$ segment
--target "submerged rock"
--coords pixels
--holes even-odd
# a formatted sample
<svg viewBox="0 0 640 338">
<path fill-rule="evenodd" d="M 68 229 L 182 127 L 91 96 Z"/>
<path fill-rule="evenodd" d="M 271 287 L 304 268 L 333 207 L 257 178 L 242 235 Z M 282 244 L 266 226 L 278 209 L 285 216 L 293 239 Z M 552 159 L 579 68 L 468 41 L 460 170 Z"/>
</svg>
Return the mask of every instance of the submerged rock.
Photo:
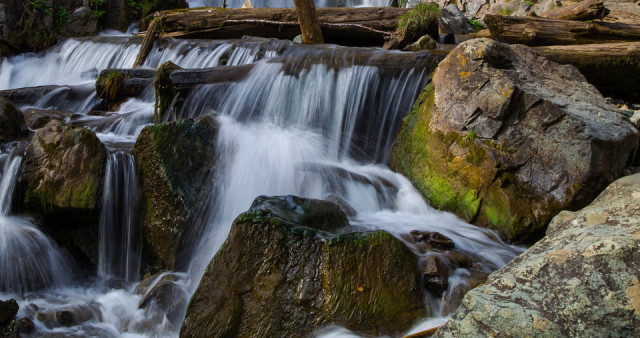
<svg viewBox="0 0 640 338">
<path fill-rule="evenodd" d="M 585 206 L 609 183 L 622 175 L 626 166 L 633 164 L 638 142 L 638 133 L 628 120 L 614 106 L 607 104 L 601 94 L 572 66 L 562 66 L 543 58 L 527 47 L 519 45 L 512 46 L 487 39 L 477 39 L 462 43 L 440 63 L 430 84 L 426 87 L 411 113 L 405 119 L 391 156 L 390 166 L 408 177 L 435 208 L 451 211 L 468 221 L 498 229 L 508 239 L 514 241 L 537 239 L 553 216 L 561 210 Z"/>
<path fill-rule="evenodd" d="M 187 305 L 188 300 L 185 286 L 181 284 L 181 277 L 173 273 L 166 273 L 159 275 L 155 275 L 148 278 L 139 283 L 134 292 L 143 296 L 139 303 L 139 308 L 148 310 L 153 307 L 157 307 L 165 314 L 167 319 L 175 326 L 179 326 L 182 314 Z"/>
<path fill-rule="evenodd" d="M 11 101 L 3 97 L 0 97 L 0 143 L 11 141 L 28 135 L 28 131 L 25 123 L 25 119 L 23 115 L 14 105 Z"/>
<path fill-rule="evenodd" d="M 197 229 L 187 226 L 196 223 L 189 221 L 210 189 L 216 160 L 215 146 L 217 138 L 218 125 L 213 117 L 207 116 L 196 120 L 190 119 L 145 127 L 140 134 L 134 148 L 134 154 L 145 213 L 143 227 L 143 259 L 151 270 L 169 269 L 176 270 L 176 261 L 183 247 L 189 246 L 189 235 L 197 236 Z"/>
<path fill-rule="evenodd" d="M 338 235 L 314 228 L 336 228 L 334 221 L 345 217 L 337 205 L 330 206 L 321 201 L 290 197 L 258 198 L 251 209 L 237 218 L 226 241 L 211 262 L 190 303 L 181 332 L 181 337 L 208 336 L 306 336 L 318 327 L 329 324 L 337 324 L 352 330 L 374 334 L 392 334 L 402 332 L 415 320 L 424 316 L 423 295 L 416 269 L 416 258 L 402 242 L 384 231 Z M 321 217 L 322 223 L 297 216 L 319 205 L 326 210 L 333 209 L 334 217 Z"/>
<path fill-rule="evenodd" d="M 19 183 L 23 207 L 26 211 L 44 216 L 44 229 L 81 261 L 90 260 L 87 264 L 95 266 L 98 258 L 97 253 L 98 242 L 97 230 L 101 193 L 105 172 L 107 150 L 93 132 L 85 128 L 62 124 L 58 121 L 52 121 L 37 131 L 28 146 L 21 170 Z"/>
<path fill-rule="evenodd" d="M 640 302 L 640 174 L 622 178 L 610 185 L 591 205 L 577 212 L 564 211 L 555 217 L 549 226 L 546 237 L 501 269 L 490 275 L 486 284 L 471 291 L 467 294 L 449 322 L 436 333 L 437 337 L 486 336 L 547 336 L 551 337 L 568 336 L 640 336 Z"/>
<path fill-rule="evenodd" d="M 53 120 L 63 122 L 74 114 L 70 111 L 48 110 L 35 108 L 31 108 L 25 110 L 24 116 L 28 127 L 34 130 L 44 127 L 48 123 Z"/>
</svg>

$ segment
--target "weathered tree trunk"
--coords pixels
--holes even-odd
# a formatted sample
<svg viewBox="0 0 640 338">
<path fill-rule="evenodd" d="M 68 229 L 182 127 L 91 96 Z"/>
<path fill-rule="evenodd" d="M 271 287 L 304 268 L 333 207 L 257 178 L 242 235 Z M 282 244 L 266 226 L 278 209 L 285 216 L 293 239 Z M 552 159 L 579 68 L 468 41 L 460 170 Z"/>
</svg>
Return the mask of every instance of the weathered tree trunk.
<svg viewBox="0 0 640 338">
<path fill-rule="evenodd" d="M 159 12 L 153 16 L 164 16 L 165 20 L 162 29 L 164 37 L 185 38 L 229 39 L 240 38 L 245 35 L 269 38 L 292 39 L 301 33 L 297 14 L 295 10 L 291 8 L 278 9 L 268 8 L 223 9 L 214 8 Z M 316 12 L 321 29 L 324 42 L 340 44 L 350 46 L 381 46 L 384 42 L 386 37 L 395 31 L 398 18 L 409 10 L 397 8 L 318 8 Z"/>
<path fill-rule="evenodd" d="M 535 47 L 534 49 L 544 57 L 561 64 L 570 64 L 576 66 L 589 82 L 606 95 L 612 94 L 625 96 L 640 92 L 640 42 L 595 44 L 573 46 L 555 46 Z"/>
<path fill-rule="evenodd" d="M 323 43 L 323 37 L 317 17 L 315 5 L 313 0 L 294 0 L 294 4 L 297 14 L 304 44 L 310 44 Z"/>
<path fill-rule="evenodd" d="M 134 68 L 139 66 L 143 64 L 152 48 L 155 41 L 158 37 L 162 30 L 165 18 L 163 17 L 158 17 L 152 21 L 147 30 L 147 34 L 146 34 L 142 43 L 140 49 L 133 66 Z"/>
<path fill-rule="evenodd" d="M 551 10 L 545 12 L 540 15 L 542 17 L 560 20 L 573 20 L 584 21 L 598 19 L 602 19 L 608 15 L 609 11 L 603 4 L 602 0 L 585 0 L 576 3 L 570 4 Z"/>
<path fill-rule="evenodd" d="M 640 24 L 629 24 L 602 22 L 585 22 L 566 20 L 560 20 L 531 17 L 517 17 L 494 15 L 486 15 L 484 20 L 490 31 L 493 38 L 499 41 L 515 44 L 523 44 L 531 46 L 556 45 L 570 45 L 611 42 L 640 41 Z"/>
</svg>

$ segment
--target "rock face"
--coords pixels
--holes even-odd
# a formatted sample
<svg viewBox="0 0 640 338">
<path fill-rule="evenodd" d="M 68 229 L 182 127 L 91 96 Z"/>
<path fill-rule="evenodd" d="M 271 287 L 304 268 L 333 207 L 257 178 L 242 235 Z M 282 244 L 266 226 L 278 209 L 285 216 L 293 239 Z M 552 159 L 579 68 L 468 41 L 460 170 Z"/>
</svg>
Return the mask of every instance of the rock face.
<svg viewBox="0 0 640 338">
<path fill-rule="evenodd" d="M 44 217 L 43 229 L 55 238 L 58 243 L 67 248 L 82 265 L 86 267 L 97 264 L 99 210 L 107 156 L 107 151 L 95 134 L 87 129 L 63 124 L 58 121 L 51 121 L 44 127 L 38 130 L 29 144 L 21 170 L 19 184 L 23 207 L 26 211 L 38 214 Z"/>
<path fill-rule="evenodd" d="M 7 142 L 22 137 L 27 136 L 27 129 L 24 116 L 14 105 L 10 100 L 0 97 L 0 143 Z"/>
<path fill-rule="evenodd" d="M 440 16 L 440 21 L 439 23 L 440 29 L 446 33 L 459 34 L 468 34 L 474 30 L 470 23 L 469 19 L 465 17 L 463 13 L 459 10 L 457 6 L 452 4 L 441 9 Z"/>
<path fill-rule="evenodd" d="M 442 8 L 451 5 L 457 6 L 463 12 L 466 17 L 476 19 L 483 19 L 486 14 L 495 14 L 521 16 L 525 16 L 534 13 L 538 15 L 557 6 L 556 0 L 542 0 L 536 1 L 514 0 L 438 0 L 437 2 Z M 408 0 L 411 3 L 416 0 Z"/>
<path fill-rule="evenodd" d="M 384 231 L 337 235 L 317 229 L 329 229 L 341 226 L 334 221 L 346 218 L 337 205 L 332 206 L 334 216 L 327 217 L 328 207 L 327 202 L 289 197 L 257 198 L 251 209 L 237 218 L 225 243 L 213 259 L 190 303 L 180 337 L 213 336 L 217 337 L 246 336 L 306 336 L 319 326 L 335 323 L 353 330 L 375 334 L 391 334 L 403 331 L 415 320 L 424 316 L 423 297 L 416 266 L 416 258 L 402 242 Z M 298 224 L 298 215 L 305 213 L 306 208 L 318 206 L 326 211 L 316 217 L 304 218 L 305 223 Z"/>
<path fill-rule="evenodd" d="M 73 10 L 71 14 L 69 19 L 65 25 L 65 32 L 73 36 L 78 36 L 95 35 L 98 31 L 98 21 L 94 17 L 92 12 L 90 8 L 86 7 L 78 7 Z"/>
<path fill-rule="evenodd" d="M 166 268 L 172 270 L 176 269 L 176 260 L 180 253 L 185 234 L 192 230 L 187 227 L 190 217 L 195 213 L 200 201 L 204 198 L 210 187 L 207 183 L 212 181 L 216 156 L 215 151 L 218 126 L 213 117 L 208 116 L 195 120 L 184 120 L 146 127 L 139 136 L 134 149 L 134 153 L 140 185 L 143 195 L 142 200 L 145 207 L 145 216 L 143 226 L 143 258 L 147 265 L 159 269 Z"/>
<path fill-rule="evenodd" d="M 624 168 L 633 163 L 638 143 L 638 132 L 616 107 L 605 103 L 604 99 L 574 67 L 558 65 L 543 58 L 525 46 L 503 44 L 487 39 L 475 39 L 461 44 L 440 63 L 433 78 L 406 119 L 393 149 L 390 167 L 406 175 L 436 208 L 451 211 L 468 221 L 499 229 L 506 238 L 513 241 L 536 239 L 554 215 L 564 209 L 576 209 L 589 203 L 608 184 L 622 175 Z"/>
<path fill-rule="evenodd" d="M 501 269 L 491 275 L 486 284 L 469 292 L 449 322 L 436 333 L 438 337 L 483 336 L 640 336 L 640 224 L 640 174 L 622 178 L 610 185 L 591 205 L 577 212 L 564 211 L 554 218 L 549 226 L 546 237 Z"/>
</svg>

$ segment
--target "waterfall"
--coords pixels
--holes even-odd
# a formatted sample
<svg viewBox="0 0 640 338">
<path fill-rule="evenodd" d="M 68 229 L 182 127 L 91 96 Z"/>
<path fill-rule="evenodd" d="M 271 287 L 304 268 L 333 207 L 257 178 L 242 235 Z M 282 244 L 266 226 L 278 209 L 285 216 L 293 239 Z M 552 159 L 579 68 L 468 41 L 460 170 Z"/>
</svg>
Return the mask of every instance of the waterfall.
<svg viewBox="0 0 640 338">
<path fill-rule="evenodd" d="M 112 152 L 107 161 L 99 229 L 100 233 L 99 262 L 98 273 L 103 282 L 113 279 L 129 282 L 135 282 L 139 280 L 140 261 L 141 257 L 140 246 L 140 224 L 138 217 L 138 187 L 135 170 L 135 163 L 132 155 L 122 151 Z"/>
<path fill-rule="evenodd" d="M 68 256 L 64 257 L 52 241 L 26 219 L 9 215 L 11 208 L 11 202 L 22 159 L 13 153 L 3 155 L 5 162 L 0 183 L 0 271 L 2 271 L 0 281 L 0 292 L 12 294 L 20 294 L 30 291 L 53 287 L 72 285 L 72 271 Z"/>
</svg>

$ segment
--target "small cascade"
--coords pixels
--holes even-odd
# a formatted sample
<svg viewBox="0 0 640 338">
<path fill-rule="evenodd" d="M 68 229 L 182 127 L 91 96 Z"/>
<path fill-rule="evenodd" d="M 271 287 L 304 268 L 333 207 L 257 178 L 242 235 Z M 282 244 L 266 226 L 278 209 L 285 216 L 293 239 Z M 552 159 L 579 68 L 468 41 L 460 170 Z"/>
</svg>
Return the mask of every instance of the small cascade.
<svg viewBox="0 0 640 338">
<path fill-rule="evenodd" d="M 140 246 L 141 238 L 138 208 L 139 204 L 138 193 L 138 187 L 135 169 L 135 163 L 132 155 L 122 151 L 116 151 L 111 153 L 107 161 L 99 229 L 100 233 L 99 261 L 98 272 L 99 276 L 103 282 L 113 280 L 127 282 L 135 282 L 139 280 L 140 262 Z"/>
<path fill-rule="evenodd" d="M 28 291 L 38 290 L 48 288 L 72 285 L 72 268 L 69 258 L 62 255 L 51 240 L 26 219 L 9 215 L 13 193 L 21 163 L 23 158 L 12 153 L 1 155 L 5 161 L 0 184 L 0 271 L 2 271 L 0 281 L 0 292 L 15 294 L 21 294 Z"/>
</svg>

